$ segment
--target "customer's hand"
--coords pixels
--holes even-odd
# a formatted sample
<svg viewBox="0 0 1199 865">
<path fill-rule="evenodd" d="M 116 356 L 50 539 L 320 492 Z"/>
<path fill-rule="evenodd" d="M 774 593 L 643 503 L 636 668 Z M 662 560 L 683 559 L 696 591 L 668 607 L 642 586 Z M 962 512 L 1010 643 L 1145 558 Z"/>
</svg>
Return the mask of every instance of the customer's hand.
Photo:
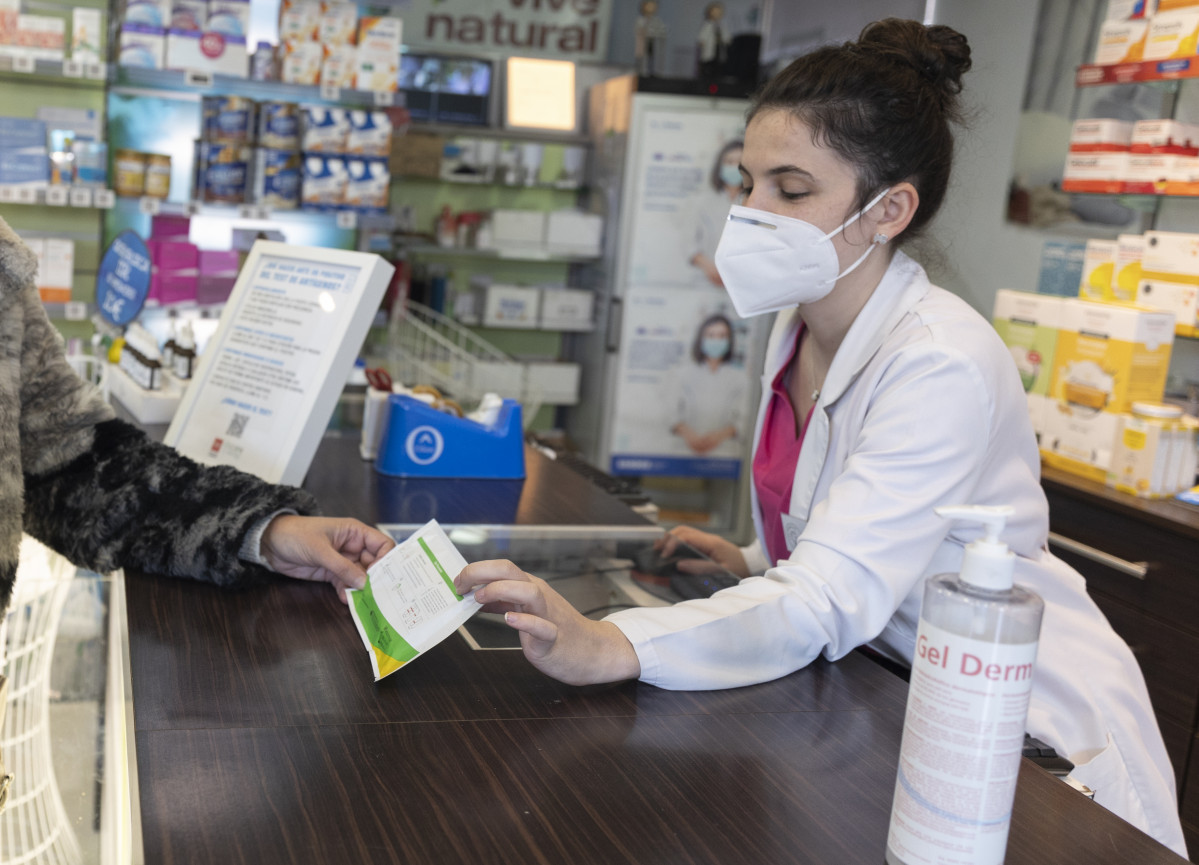
<svg viewBox="0 0 1199 865">
<path fill-rule="evenodd" d="M 475 600 L 483 604 L 483 611 L 504 614 L 506 623 L 520 632 L 520 640 L 526 658 L 541 671 L 558 680 L 577 685 L 617 681 L 639 677 L 640 665 L 632 645 L 614 624 L 585 618 L 542 579 L 522 571 L 509 560 L 493 560 L 471 563 L 454 579 L 455 586 L 460 595 L 473 590 Z"/>
<path fill-rule="evenodd" d="M 705 555 L 730 572 L 743 579 L 749 576 L 749 569 L 740 548 L 731 542 L 715 534 L 705 532 L 689 526 L 678 526 L 657 540 L 654 546 L 662 557 L 668 557 L 672 555 L 679 542 L 685 543 Z M 685 559 L 678 561 L 676 567 L 681 571 L 687 573 L 703 573 L 710 570 L 710 565 L 702 559 Z"/>
<path fill-rule="evenodd" d="M 365 584 L 367 568 L 394 547 L 394 541 L 384 533 L 357 520 L 346 518 L 307 517 L 294 515 L 280 515 L 270 522 L 263 534 L 260 549 L 270 568 L 278 573 L 298 579 L 329 582 L 335 587 L 342 602 L 347 602 L 346 589 L 361 589 Z"/>
</svg>

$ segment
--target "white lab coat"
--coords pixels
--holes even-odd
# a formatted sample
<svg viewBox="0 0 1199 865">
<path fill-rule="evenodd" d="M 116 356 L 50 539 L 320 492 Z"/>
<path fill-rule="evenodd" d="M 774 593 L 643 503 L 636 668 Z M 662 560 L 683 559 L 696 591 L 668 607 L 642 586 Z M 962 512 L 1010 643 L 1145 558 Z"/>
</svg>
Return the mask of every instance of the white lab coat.
<svg viewBox="0 0 1199 865">
<path fill-rule="evenodd" d="M 1018 557 L 1015 580 L 1039 594 L 1046 604 L 1027 730 L 1076 763 L 1074 777 L 1096 791 L 1095 800 L 1185 856 L 1171 769 L 1137 662 L 1086 593 L 1082 577 L 1047 551 L 1048 509 L 1039 481 L 1039 457 L 1019 376 L 1007 350 L 989 323 L 958 298 L 929 284 L 922 267 L 898 251 L 881 283 L 855 320 L 832 363 L 805 436 L 789 504 L 791 556 L 769 568 L 760 541 L 744 550 L 753 577 L 706 600 L 619 612 L 608 618 L 634 643 L 645 682 L 674 690 L 735 687 L 777 678 L 803 667 L 820 655 L 835 661 L 863 643 L 910 666 L 925 578 L 959 570 L 965 544 L 979 536 L 978 528 L 948 524 L 933 512 L 941 504 L 1011 505 L 1016 509 L 1002 537 Z M 779 313 L 767 349 L 762 401 L 753 440 L 758 441 L 772 381 L 793 346 L 799 323 L 796 311 Z M 764 535 L 756 494 L 752 505 L 758 538 Z"/>
</svg>

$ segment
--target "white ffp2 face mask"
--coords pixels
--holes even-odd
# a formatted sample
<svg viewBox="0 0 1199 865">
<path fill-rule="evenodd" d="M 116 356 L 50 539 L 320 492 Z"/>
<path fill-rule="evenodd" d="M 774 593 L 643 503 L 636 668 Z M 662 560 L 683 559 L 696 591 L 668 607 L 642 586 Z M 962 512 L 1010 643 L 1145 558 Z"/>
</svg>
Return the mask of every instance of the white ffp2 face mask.
<svg viewBox="0 0 1199 865">
<path fill-rule="evenodd" d="M 862 255 L 841 273 L 833 238 L 881 200 L 890 190 L 885 188 L 861 210 L 832 232 L 826 234 L 809 222 L 735 204 L 731 208 L 715 254 L 715 264 L 734 307 L 743 318 L 817 301 L 828 295 L 839 279 L 856 269 L 877 245 L 886 241 L 886 235 L 877 234 Z"/>
</svg>

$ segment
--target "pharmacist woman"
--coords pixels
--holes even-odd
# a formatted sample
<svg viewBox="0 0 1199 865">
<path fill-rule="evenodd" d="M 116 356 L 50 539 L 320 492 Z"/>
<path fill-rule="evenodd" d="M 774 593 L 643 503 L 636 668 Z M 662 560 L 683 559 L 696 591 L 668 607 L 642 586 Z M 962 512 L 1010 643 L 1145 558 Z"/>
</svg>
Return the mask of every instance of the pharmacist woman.
<svg viewBox="0 0 1199 865">
<path fill-rule="evenodd" d="M 12 594 L 23 531 L 77 563 L 101 572 L 124 567 L 233 587 L 265 579 L 271 571 L 295 578 L 332 583 L 344 602 L 346 589 L 364 585 L 365 568 L 394 545 L 386 535 L 356 520 L 300 516 L 317 512 L 316 501 L 303 490 L 269 484 L 229 467 L 204 467 L 147 438 L 141 431 L 118 419 L 94 387 L 82 381 L 65 361 L 61 339 L 46 317 L 35 286 L 36 258 L 6 223 L 0 219 L 0 614 L 6 609 Z"/>
<path fill-rule="evenodd" d="M 779 311 L 768 347 L 753 466 L 753 512 L 758 541 L 747 549 L 690 528 L 676 533 L 746 579 L 708 599 L 623 611 L 598 622 L 584 619 L 544 582 L 504 561 L 472 563 L 455 581 L 519 631 L 526 658 L 551 676 L 576 684 L 635 679 L 674 690 L 735 687 L 781 677 L 823 656 L 833 661 L 864 645 L 902 664 L 911 664 L 924 580 L 931 575 L 959 570 L 964 548 L 979 532 L 941 520 L 934 507 L 962 503 L 1014 507 L 1004 538 L 1018 557 L 1015 579 L 1040 594 L 1046 604 L 1027 730 L 1073 761 L 1075 778 L 1095 791 L 1097 801 L 1179 853 L 1184 853 L 1172 772 L 1137 662 L 1086 594 L 1083 578 L 1047 552 L 1048 509 L 1039 484 L 1039 460 L 1019 376 L 1005 347 L 989 324 L 960 299 L 930 284 L 922 268 L 896 247 L 919 233 L 936 214 L 947 188 L 962 75 L 971 65 L 967 40 L 950 28 L 891 19 L 867 26 L 856 43 L 825 47 L 794 62 L 767 85 L 750 110 L 741 165 L 746 199 L 731 210 L 716 260 L 730 298 L 742 315 Z"/>
</svg>

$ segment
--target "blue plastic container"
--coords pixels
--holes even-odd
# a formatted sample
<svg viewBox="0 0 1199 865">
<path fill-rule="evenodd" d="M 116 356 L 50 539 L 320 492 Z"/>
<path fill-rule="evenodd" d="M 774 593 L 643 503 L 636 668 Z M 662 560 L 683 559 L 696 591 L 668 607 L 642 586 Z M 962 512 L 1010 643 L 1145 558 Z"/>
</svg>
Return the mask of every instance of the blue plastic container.
<svg viewBox="0 0 1199 865">
<path fill-rule="evenodd" d="M 388 422 L 375 464 L 376 470 L 383 474 L 400 477 L 521 479 L 525 477 L 524 448 L 520 405 L 513 400 L 503 399 L 496 425 L 487 428 L 473 421 L 453 416 L 432 408 L 420 401 L 404 395 L 391 395 L 389 399 Z"/>
</svg>

